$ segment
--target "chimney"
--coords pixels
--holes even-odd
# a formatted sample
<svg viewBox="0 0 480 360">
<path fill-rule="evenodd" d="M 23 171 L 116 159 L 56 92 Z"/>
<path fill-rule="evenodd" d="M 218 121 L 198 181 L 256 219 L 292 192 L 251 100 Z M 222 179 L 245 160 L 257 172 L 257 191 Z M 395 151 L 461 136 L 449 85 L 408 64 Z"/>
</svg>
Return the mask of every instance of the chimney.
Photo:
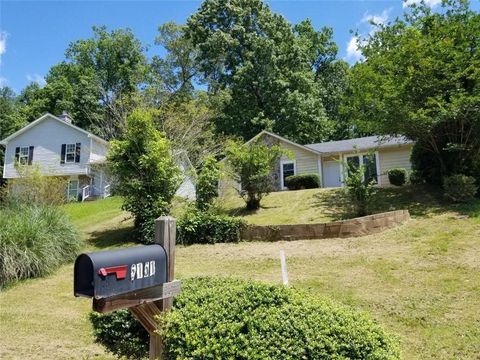
<svg viewBox="0 0 480 360">
<path fill-rule="evenodd" d="M 70 124 L 72 123 L 72 119 L 66 111 L 63 111 L 61 115 L 58 116 L 58 118 L 59 118 L 65 122 Z"/>
</svg>

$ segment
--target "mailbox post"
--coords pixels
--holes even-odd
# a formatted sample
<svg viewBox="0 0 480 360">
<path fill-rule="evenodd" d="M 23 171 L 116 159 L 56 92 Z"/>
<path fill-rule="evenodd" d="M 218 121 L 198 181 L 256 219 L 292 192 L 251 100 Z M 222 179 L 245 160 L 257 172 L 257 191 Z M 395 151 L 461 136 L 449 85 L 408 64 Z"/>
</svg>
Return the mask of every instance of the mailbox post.
<svg viewBox="0 0 480 360">
<path fill-rule="evenodd" d="M 149 351 L 151 360 L 163 358 L 164 350 L 164 342 L 161 336 L 155 333 L 157 326 L 155 317 L 173 306 L 173 297 L 180 292 L 180 281 L 174 280 L 175 260 L 176 222 L 175 218 L 166 216 L 158 218 L 155 222 L 155 245 L 141 246 L 134 248 L 85 254 L 80 255 L 75 262 L 74 277 L 74 296 L 93 297 L 93 310 L 104 313 L 124 308 L 128 308 L 150 335 L 150 344 Z"/>
</svg>

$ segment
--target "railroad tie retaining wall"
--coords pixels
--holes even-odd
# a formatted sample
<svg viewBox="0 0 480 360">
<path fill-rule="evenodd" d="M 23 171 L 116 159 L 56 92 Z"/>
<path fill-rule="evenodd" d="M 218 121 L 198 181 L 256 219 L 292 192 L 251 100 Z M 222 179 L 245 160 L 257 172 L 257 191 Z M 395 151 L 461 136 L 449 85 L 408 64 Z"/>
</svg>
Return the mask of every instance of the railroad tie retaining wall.
<svg viewBox="0 0 480 360">
<path fill-rule="evenodd" d="M 381 232 L 387 229 L 395 227 L 407 221 L 410 217 L 408 210 L 397 210 L 368 216 L 328 223 L 308 224 L 276 225 L 268 225 L 264 226 L 254 225 L 250 225 L 243 230 L 241 236 L 242 240 L 251 241 L 270 241 L 289 240 L 312 239 L 356 237 Z"/>
</svg>

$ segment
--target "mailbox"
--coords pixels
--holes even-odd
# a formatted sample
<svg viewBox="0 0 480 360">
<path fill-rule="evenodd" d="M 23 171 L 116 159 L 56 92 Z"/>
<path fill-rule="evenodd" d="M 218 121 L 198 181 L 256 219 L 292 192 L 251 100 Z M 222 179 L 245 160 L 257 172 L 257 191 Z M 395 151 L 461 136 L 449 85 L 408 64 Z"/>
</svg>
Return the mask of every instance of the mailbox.
<svg viewBox="0 0 480 360">
<path fill-rule="evenodd" d="M 128 293 L 138 290 L 162 284 L 167 282 L 167 258 L 165 250 L 161 245 L 148 245 L 113 251 L 103 251 L 99 252 L 82 254 L 77 257 L 74 267 L 74 296 L 94 297 L 96 299 L 100 299 Z"/>
</svg>

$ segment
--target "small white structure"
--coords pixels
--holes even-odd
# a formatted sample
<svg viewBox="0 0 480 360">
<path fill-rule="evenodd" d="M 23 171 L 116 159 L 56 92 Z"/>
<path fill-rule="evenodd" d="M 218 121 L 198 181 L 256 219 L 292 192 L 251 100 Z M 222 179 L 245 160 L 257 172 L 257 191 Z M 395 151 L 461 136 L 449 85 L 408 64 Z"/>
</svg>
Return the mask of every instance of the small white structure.
<svg viewBox="0 0 480 360">
<path fill-rule="evenodd" d="M 30 166 L 37 163 L 42 173 L 48 176 L 59 176 L 68 179 L 67 198 L 84 200 L 88 198 L 106 197 L 110 195 L 110 183 L 106 168 L 106 157 L 108 149 L 108 142 L 97 136 L 72 124 L 72 119 L 65 113 L 59 116 L 46 113 L 46 114 L 4 139 L 0 143 L 6 147 L 3 174 L 4 179 L 14 179 L 19 177 L 15 164 L 19 166 Z"/>
</svg>

